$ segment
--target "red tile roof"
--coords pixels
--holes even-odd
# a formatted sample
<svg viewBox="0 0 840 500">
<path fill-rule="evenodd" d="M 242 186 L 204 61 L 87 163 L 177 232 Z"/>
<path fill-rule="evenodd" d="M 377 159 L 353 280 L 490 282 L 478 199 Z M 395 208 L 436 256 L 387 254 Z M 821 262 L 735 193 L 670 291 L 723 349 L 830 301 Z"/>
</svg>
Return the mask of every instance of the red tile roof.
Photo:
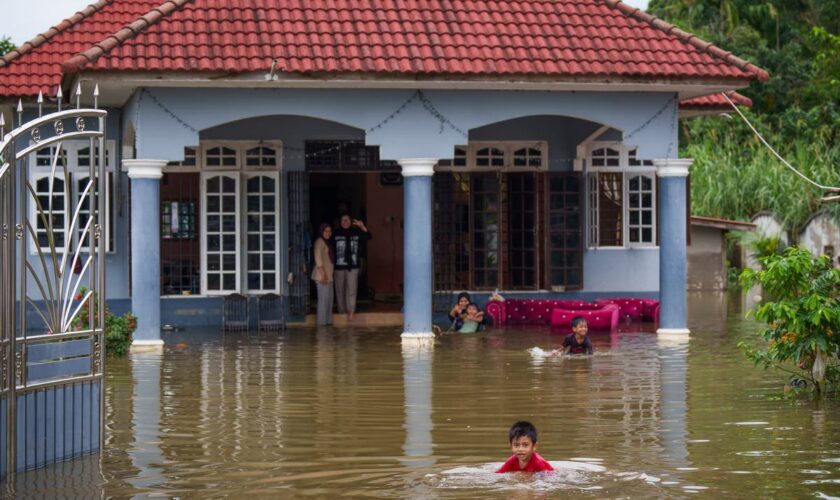
<svg viewBox="0 0 840 500">
<path fill-rule="evenodd" d="M 0 95 L 35 94 L 38 88 L 58 84 L 62 74 L 81 70 L 258 72 L 267 71 L 276 58 L 278 72 L 315 75 L 360 74 L 419 76 L 593 78 L 658 79 L 736 81 L 768 78 L 767 72 L 639 10 L 615 0 L 117 0 L 102 0 L 42 36 L 18 57 L 12 54 L 0 62 Z"/>
<path fill-rule="evenodd" d="M 40 90 L 49 95 L 54 95 L 62 75 L 61 64 L 74 55 L 113 33 L 159 4 L 160 0 L 101 0 L 94 3 L 0 58 L 0 96 L 36 96 Z"/>
<path fill-rule="evenodd" d="M 724 110 L 731 109 L 730 104 L 726 101 L 721 93 L 713 94 L 684 100 L 680 101 L 680 109 L 690 110 L 696 110 L 719 109 Z M 752 107 L 752 100 L 749 98 L 737 92 L 726 92 L 726 94 L 734 104 L 739 106 Z"/>
</svg>

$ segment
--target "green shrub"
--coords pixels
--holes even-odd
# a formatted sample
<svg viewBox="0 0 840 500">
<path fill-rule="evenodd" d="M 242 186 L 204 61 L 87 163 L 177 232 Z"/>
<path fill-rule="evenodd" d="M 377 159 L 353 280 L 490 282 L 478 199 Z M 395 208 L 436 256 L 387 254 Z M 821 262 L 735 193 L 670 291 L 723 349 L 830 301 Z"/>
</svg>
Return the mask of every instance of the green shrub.
<svg viewBox="0 0 840 500">
<path fill-rule="evenodd" d="M 105 337 L 106 353 L 121 356 L 127 352 L 132 342 L 132 335 L 137 327 L 137 318 L 129 312 L 119 316 L 113 314 L 105 307 Z M 86 328 L 89 323 L 91 301 L 92 302 L 94 311 L 94 319 L 98 322 L 98 297 L 95 293 L 85 304 L 80 310 L 74 321 L 74 327 L 78 330 Z M 79 300 L 88 292 L 83 286 L 74 299 Z"/>
<path fill-rule="evenodd" d="M 826 256 L 815 257 L 804 247 L 790 247 L 781 255 L 772 253 L 759 259 L 762 270 L 745 269 L 741 275 L 741 282 L 746 291 L 758 284 L 771 299 L 761 304 L 754 312 L 756 318 L 767 325 L 757 333 L 766 345 L 762 350 L 742 341 L 739 346 L 756 366 L 762 366 L 766 369 L 773 367 L 810 382 L 817 395 L 828 388 L 837 388 L 840 378 L 837 354 L 840 350 L 840 272 Z"/>
</svg>

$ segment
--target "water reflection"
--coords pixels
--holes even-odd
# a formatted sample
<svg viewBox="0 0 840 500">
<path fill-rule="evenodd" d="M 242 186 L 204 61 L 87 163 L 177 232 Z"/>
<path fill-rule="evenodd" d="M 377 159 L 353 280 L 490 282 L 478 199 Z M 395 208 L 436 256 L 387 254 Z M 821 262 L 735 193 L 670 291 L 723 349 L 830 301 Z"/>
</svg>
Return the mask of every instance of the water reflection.
<svg viewBox="0 0 840 500">
<path fill-rule="evenodd" d="M 143 474 L 127 479 L 131 485 L 140 489 L 152 487 L 163 483 L 162 471 L 161 467 L 165 461 L 160 447 L 161 441 L 161 392 L 166 392 L 161 385 L 161 371 L 163 352 L 152 352 L 131 353 L 130 360 L 134 384 L 132 401 L 135 410 L 132 414 L 131 427 L 133 431 L 133 439 L 127 451 L 134 468 L 143 472 Z"/>
<path fill-rule="evenodd" d="M 616 334 L 592 333 L 596 356 L 548 359 L 536 365 L 527 350 L 535 346 L 547 351 L 560 346 L 563 336 L 525 328 L 445 337 L 432 349 L 402 344 L 399 329 L 293 330 L 280 334 L 220 334 L 216 332 L 184 332 L 168 338 L 164 354 L 109 360 L 106 389 L 107 441 L 101 464 L 90 459 L 19 475 L 13 485 L 4 485 L 6 496 L 145 496 L 248 495 L 272 497 L 331 496 L 508 498 L 512 496 L 670 497 L 695 492 L 718 496 L 744 495 L 794 497 L 838 494 L 836 480 L 840 479 L 840 406 L 835 402 L 778 402 L 771 397 L 780 393 L 781 377 L 752 368 L 735 346 L 756 329 L 725 295 L 691 295 L 690 341 L 673 343 L 651 333 L 652 325 L 623 324 Z M 509 454 L 506 430 L 517 419 L 530 419 L 540 428 L 540 454 L 559 465 L 561 473 L 550 478 L 499 477 L 491 472 Z"/>
<path fill-rule="evenodd" d="M 401 462 L 407 466 L 429 466 L 435 463 L 433 456 L 432 431 L 433 426 L 432 419 L 432 370 L 434 346 L 433 342 L 428 342 L 412 339 L 408 339 L 401 342 L 403 362 L 403 374 L 405 397 L 405 442 L 403 446 L 405 457 Z"/>
</svg>

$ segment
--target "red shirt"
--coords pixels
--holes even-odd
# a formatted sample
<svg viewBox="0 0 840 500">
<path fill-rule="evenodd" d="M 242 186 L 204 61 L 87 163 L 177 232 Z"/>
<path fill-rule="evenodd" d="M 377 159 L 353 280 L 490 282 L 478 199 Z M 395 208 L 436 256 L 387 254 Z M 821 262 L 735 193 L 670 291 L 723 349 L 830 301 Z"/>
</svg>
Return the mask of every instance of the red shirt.
<svg viewBox="0 0 840 500">
<path fill-rule="evenodd" d="M 512 455 L 495 473 L 518 472 L 532 472 L 554 471 L 554 469 L 549 462 L 542 458 L 538 453 L 534 452 L 529 461 L 523 469 L 519 465 L 519 460 L 516 455 Z"/>
</svg>

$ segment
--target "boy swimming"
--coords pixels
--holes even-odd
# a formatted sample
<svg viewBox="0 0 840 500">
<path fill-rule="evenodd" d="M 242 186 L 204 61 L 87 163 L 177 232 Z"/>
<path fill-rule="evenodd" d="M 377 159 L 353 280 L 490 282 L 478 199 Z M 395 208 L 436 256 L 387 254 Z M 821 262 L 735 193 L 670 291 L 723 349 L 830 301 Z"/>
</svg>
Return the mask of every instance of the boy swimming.
<svg viewBox="0 0 840 500">
<path fill-rule="evenodd" d="M 593 347 L 591 342 L 587 335 L 588 329 L 588 325 L 585 318 L 579 316 L 572 319 L 571 323 L 572 333 L 565 337 L 563 343 L 563 348 L 552 351 L 550 355 L 555 356 L 561 354 L 593 354 Z"/>
<path fill-rule="evenodd" d="M 535 426 L 529 422 L 525 421 L 519 421 L 514 423 L 509 432 L 509 439 L 510 445 L 513 455 L 496 471 L 497 473 L 516 472 L 532 472 L 555 471 L 549 462 L 544 459 L 536 452 L 537 448 L 537 430 Z"/>
</svg>

